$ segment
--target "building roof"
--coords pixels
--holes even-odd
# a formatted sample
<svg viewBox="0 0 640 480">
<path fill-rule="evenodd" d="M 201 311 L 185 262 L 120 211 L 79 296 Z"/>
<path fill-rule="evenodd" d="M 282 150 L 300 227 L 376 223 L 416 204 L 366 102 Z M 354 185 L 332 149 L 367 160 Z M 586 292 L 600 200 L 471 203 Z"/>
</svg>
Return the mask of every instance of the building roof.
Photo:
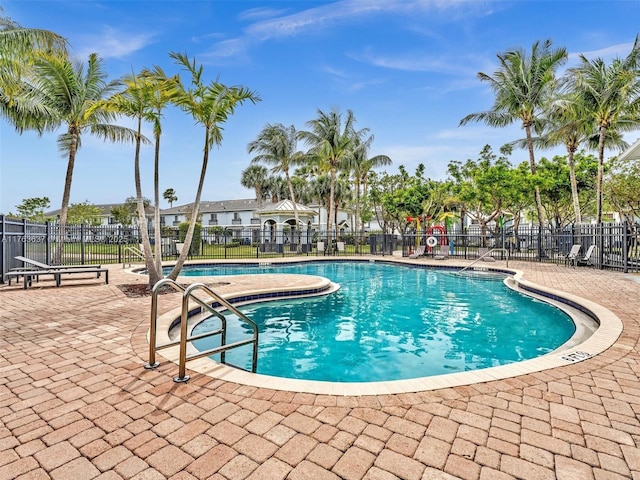
<svg viewBox="0 0 640 480">
<path fill-rule="evenodd" d="M 199 214 L 230 212 L 255 211 L 258 207 L 258 203 L 256 199 L 240 199 L 236 200 L 210 201 L 200 201 Z M 161 215 L 184 214 L 192 210 L 194 203 L 191 203 L 161 210 Z"/>
<path fill-rule="evenodd" d="M 91 206 L 96 208 L 100 210 L 100 216 L 110 216 L 112 208 L 124 205 L 123 203 L 117 203 L 115 204 L 91 204 Z M 50 217 L 55 217 L 60 214 L 61 209 L 57 209 L 45 213 L 45 216 Z M 147 215 L 153 215 L 155 209 L 151 206 L 148 206 L 145 210 Z"/>
<path fill-rule="evenodd" d="M 628 160 L 635 160 L 640 159 L 640 138 L 635 143 L 618 156 L 618 159 L 623 161 Z"/>
</svg>

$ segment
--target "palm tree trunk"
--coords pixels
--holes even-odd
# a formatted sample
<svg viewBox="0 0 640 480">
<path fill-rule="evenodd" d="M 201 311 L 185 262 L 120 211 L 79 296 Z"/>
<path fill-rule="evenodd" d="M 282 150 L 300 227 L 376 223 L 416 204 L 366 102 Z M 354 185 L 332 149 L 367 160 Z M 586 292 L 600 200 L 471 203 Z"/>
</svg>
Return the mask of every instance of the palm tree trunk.
<svg viewBox="0 0 640 480">
<path fill-rule="evenodd" d="M 295 196 L 292 183 L 290 178 L 288 169 L 284 170 L 286 180 L 288 185 L 289 192 L 293 206 L 294 215 L 295 223 L 295 228 L 292 234 L 292 240 L 296 242 L 296 249 L 297 253 L 301 253 L 301 245 L 300 241 L 296 241 L 296 236 L 300 237 L 299 224 L 300 226 L 299 218 Z"/>
<path fill-rule="evenodd" d="M 532 136 L 531 131 L 531 126 L 527 124 L 525 127 L 528 149 L 529 152 L 530 168 L 532 175 L 536 176 L 536 167 Z M 538 221 L 540 228 L 541 233 L 543 228 L 544 222 L 544 213 L 541 199 L 540 190 L 538 184 L 535 187 L 535 196 L 536 206 L 538 217 Z"/>
<path fill-rule="evenodd" d="M 58 225 L 58 244 L 54 256 L 54 263 L 58 265 L 62 265 L 64 248 L 65 234 L 70 198 L 70 193 L 78 141 L 78 136 L 74 129 L 70 127 L 68 132 L 71 136 L 71 144 L 69 150 L 69 157 L 65 179 L 65 183 Z"/>
<path fill-rule="evenodd" d="M 184 246 L 172 270 L 167 277 L 175 281 L 180 272 L 190 250 L 191 245 L 199 211 L 199 206 L 207 169 L 209 154 L 209 145 L 210 127 L 208 124 L 205 129 L 205 136 L 203 160 L 199 182 L 193 206 L 193 210 L 187 231 L 185 237 Z"/>
<path fill-rule="evenodd" d="M 601 124 L 600 128 L 600 132 L 598 148 L 598 165 L 596 185 L 597 207 L 596 224 L 600 226 L 602 222 L 603 198 L 603 184 L 604 162 L 604 149 L 607 127 Z"/>
<path fill-rule="evenodd" d="M 334 215 L 335 207 L 335 188 L 336 172 L 336 168 L 332 165 L 330 172 L 330 188 L 329 209 L 327 223 L 327 242 L 332 242 L 332 237 L 333 226 L 332 224 Z"/>
<path fill-rule="evenodd" d="M 160 135 L 156 133 L 155 138 L 154 167 L 154 192 L 155 196 L 154 223 L 154 236 L 156 249 L 155 266 L 156 271 L 161 278 L 163 277 L 162 270 L 162 239 L 160 221 L 160 203 L 159 180 L 159 165 L 160 143 Z"/>
<path fill-rule="evenodd" d="M 145 264 L 148 274 L 148 289 L 151 290 L 156 283 L 162 278 L 156 270 L 154 263 L 153 255 L 151 248 L 145 210 L 142 193 L 140 170 L 140 154 L 142 118 L 138 116 L 138 121 L 135 147 L 134 170 L 135 187 L 137 202 L 137 208 L 139 229 L 142 240 L 144 257 L 145 257 Z"/>
<path fill-rule="evenodd" d="M 575 169 L 575 162 L 574 157 L 575 149 L 568 149 L 568 159 L 572 197 L 575 219 L 575 223 L 578 224 L 582 223 L 580 207 L 578 193 L 577 181 Z"/>
</svg>

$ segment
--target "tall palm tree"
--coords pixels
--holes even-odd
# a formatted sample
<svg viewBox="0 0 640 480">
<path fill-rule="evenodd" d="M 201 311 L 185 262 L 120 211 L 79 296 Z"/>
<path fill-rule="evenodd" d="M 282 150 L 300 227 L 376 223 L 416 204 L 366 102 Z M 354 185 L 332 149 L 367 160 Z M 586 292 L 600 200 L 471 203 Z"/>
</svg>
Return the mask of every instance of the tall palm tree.
<svg viewBox="0 0 640 480">
<path fill-rule="evenodd" d="M 591 60 L 581 54 L 579 65 L 568 71 L 568 83 L 571 89 L 578 95 L 581 109 L 596 123 L 598 131 L 598 169 L 596 183 L 597 206 L 596 223 L 602 224 L 604 161 L 604 151 L 608 134 L 612 131 L 623 132 L 635 130 L 640 126 L 640 82 L 638 74 L 638 69 L 640 65 L 640 50 L 639 37 L 636 37 L 632 50 L 625 59 L 615 58 L 609 66 L 601 57 Z"/>
<path fill-rule="evenodd" d="M 197 66 L 195 60 L 190 60 L 187 54 L 172 52 L 170 56 L 191 75 L 191 81 L 190 88 L 186 89 L 182 83 L 177 84 L 178 92 L 174 101 L 182 110 L 190 114 L 196 122 L 204 127 L 204 133 L 203 156 L 200 177 L 193 206 L 193 211 L 185 238 L 185 245 L 168 277 L 175 280 L 180 272 L 188 253 L 198 216 L 201 197 L 209 159 L 209 153 L 213 146 L 221 144 L 223 137 L 223 125 L 235 111 L 236 107 L 247 101 L 254 103 L 260 102 L 260 97 L 245 87 L 237 86 L 228 87 L 217 80 L 206 85 L 203 76 L 203 66 Z"/>
<path fill-rule="evenodd" d="M 149 92 L 149 102 L 147 106 L 149 110 L 148 120 L 152 123 L 154 136 L 154 238 L 156 247 L 155 268 L 159 278 L 163 277 L 160 220 L 160 195 L 159 166 L 163 111 L 171 103 L 178 93 L 179 76 L 168 77 L 160 66 L 156 66 L 151 70 L 144 70 L 140 73 Z M 167 199 L 167 191 L 172 191 L 169 199 L 170 205 L 178 199 L 173 189 L 167 189 L 164 193 L 164 198 Z"/>
<path fill-rule="evenodd" d="M 319 169 L 329 171 L 330 181 L 329 210 L 328 214 L 329 220 L 327 227 L 327 237 L 330 242 L 332 238 L 332 232 L 334 228 L 335 208 L 335 189 L 337 173 L 341 166 L 353 152 L 354 140 L 364 138 L 368 132 L 368 128 L 356 132 L 355 125 L 356 120 L 352 110 L 347 110 L 345 117 L 335 108 L 330 112 L 326 113 L 321 110 L 317 111 L 318 117 L 306 123 L 310 130 L 299 132 L 299 138 L 305 141 L 310 147 L 309 154 L 317 158 L 321 165 Z"/>
<path fill-rule="evenodd" d="M 105 107 L 118 114 L 132 118 L 136 121 L 134 166 L 134 179 L 136 195 L 136 205 L 138 220 L 145 258 L 145 263 L 148 273 L 148 285 L 150 290 L 162 277 L 160 241 L 158 242 L 155 254 L 156 260 L 151 249 L 146 218 L 146 211 L 142 189 L 140 169 L 140 153 L 141 143 L 151 143 L 142 133 L 143 122 L 154 122 L 156 115 L 151 106 L 154 85 L 143 76 L 131 74 L 123 78 L 125 90 L 102 102 L 96 104 L 96 107 Z M 160 270 L 156 266 L 160 264 Z"/>
<path fill-rule="evenodd" d="M 351 172 L 354 181 L 355 189 L 356 210 L 355 219 L 355 231 L 360 233 L 364 231 L 363 224 L 361 229 L 361 208 L 362 188 L 367 182 L 367 178 L 375 168 L 391 165 L 392 161 L 387 155 L 379 155 L 369 158 L 368 153 L 374 138 L 372 134 L 370 137 L 355 146 L 354 153 L 350 158 L 347 167 Z"/>
<path fill-rule="evenodd" d="M 252 164 L 261 163 L 265 163 L 273 166 L 271 172 L 276 174 L 283 173 L 286 180 L 290 198 L 292 202 L 296 227 L 295 228 L 296 232 L 291 232 L 294 236 L 299 233 L 300 225 L 296 199 L 290 174 L 290 168 L 301 163 L 304 157 L 302 153 L 297 151 L 297 133 L 295 127 L 291 124 L 288 128 L 281 124 L 267 124 L 258 135 L 256 139 L 248 144 L 248 153 L 258 153 L 251 160 Z M 301 243 L 297 242 L 299 249 Z"/>
<path fill-rule="evenodd" d="M 264 199 L 264 189 L 267 183 L 267 178 L 268 176 L 266 167 L 259 165 L 251 165 L 241 172 L 241 185 L 246 188 L 253 189 L 255 192 L 258 208 L 260 208 Z"/>
<path fill-rule="evenodd" d="M 536 165 L 534 152 L 533 131 L 539 129 L 541 115 L 547 100 L 555 88 L 556 83 L 555 72 L 567 60 L 567 53 L 565 48 L 552 49 L 551 39 L 541 43 L 537 41 L 533 44 L 530 54 L 521 49 L 511 50 L 497 55 L 500 65 L 499 69 L 491 76 L 482 72 L 478 72 L 478 78 L 489 83 L 495 94 L 495 101 L 491 110 L 468 115 L 459 122 L 461 126 L 473 121 L 483 122 L 493 127 L 505 127 L 519 120 L 526 135 L 531 173 L 536 174 Z M 535 198 L 540 229 L 542 230 L 544 219 L 543 209 L 538 186 L 535 186 Z"/>
<path fill-rule="evenodd" d="M 38 102 L 51 113 L 52 125 L 66 125 L 66 131 L 58 136 L 57 142 L 60 151 L 68 157 L 68 161 L 59 222 L 60 228 L 60 236 L 56 260 L 60 263 L 64 238 L 63 232 L 67 219 L 74 166 L 77 152 L 81 144 L 81 138 L 85 132 L 113 142 L 127 142 L 134 141 L 137 135 L 134 130 L 114 124 L 115 116 L 106 106 L 96 108 L 96 104 L 107 98 L 120 87 L 121 81 L 107 81 L 107 76 L 102 61 L 96 53 L 89 54 L 86 71 L 82 63 L 72 64 L 69 58 L 51 55 L 36 59 L 34 65 L 36 74 L 31 85 L 33 101 Z"/>
</svg>

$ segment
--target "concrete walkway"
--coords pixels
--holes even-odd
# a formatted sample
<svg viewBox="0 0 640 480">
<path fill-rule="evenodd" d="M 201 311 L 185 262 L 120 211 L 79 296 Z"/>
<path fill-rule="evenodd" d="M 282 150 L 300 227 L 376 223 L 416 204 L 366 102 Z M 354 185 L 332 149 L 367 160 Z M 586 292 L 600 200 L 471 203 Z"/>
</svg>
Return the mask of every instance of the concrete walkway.
<svg viewBox="0 0 640 480">
<path fill-rule="evenodd" d="M 116 285 L 135 281 L 117 265 L 111 268 L 109 286 L 100 279 L 67 279 L 59 289 L 44 280 L 27 289 L 0 285 L 0 480 L 53 478 L 57 480 L 112 479 L 213 479 L 217 480 L 264 479 L 430 480 L 453 479 L 562 479 L 589 480 L 640 479 L 640 359 L 638 347 L 640 311 L 640 277 L 591 269 L 527 263 L 509 265 L 524 271 L 527 280 L 586 298 L 607 307 L 622 319 L 625 329 L 615 345 L 596 357 L 564 367 L 508 379 L 460 387 L 398 395 L 348 396 L 316 395 L 245 386 L 194 373 L 189 383 L 174 384 L 177 366 L 162 359 L 157 371 L 145 370 L 150 298 L 127 298 Z M 161 295 L 160 311 L 176 307 L 177 294 Z"/>
</svg>

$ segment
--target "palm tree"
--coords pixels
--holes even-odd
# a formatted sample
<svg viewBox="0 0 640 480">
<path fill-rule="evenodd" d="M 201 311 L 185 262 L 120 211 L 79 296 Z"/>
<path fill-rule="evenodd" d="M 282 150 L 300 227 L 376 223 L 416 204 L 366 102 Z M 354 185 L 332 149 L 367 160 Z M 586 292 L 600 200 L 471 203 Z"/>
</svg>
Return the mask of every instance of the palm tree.
<svg viewBox="0 0 640 480">
<path fill-rule="evenodd" d="M 254 189 L 259 208 L 261 207 L 264 199 L 264 193 L 263 191 L 267 182 L 267 170 L 264 166 L 258 165 L 251 165 L 241 172 L 241 185 L 246 188 Z"/>
<path fill-rule="evenodd" d="M 329 210 L 328 214 L 329 220 L 327 224 L 327 239 L 331 241 L 336 208 L 335 201 L 335 188 L 338 169 L 352 153 L 355 139 L 361 139 L 368 133 L 368 129 L 356 131 L 354 126 L 356 120 L 352 111 L 348 110 L 344 119 L 341 113 L 335 109 L 328 113 L 318 110 L 318 117 L 306 123 L 310 130 L 299 132 L 299 137 L 310 145 L 309 154 L 318 159 L 321 171 L 325 170 L 329 172 L 330 180 Z"/>
<path fill-rule="evenodd" d="M 142 191 L 140 169 L 140 149 L 142 143 L 150 143 L 148 139 L 142 135 L 142 125 L 144 121 L 151 122 L 156 121 L 156 112 L 151 109 L 151 102 L 155 86 L 145 77 L 141 75 L 129 75 L 123 78 L 125 90 L 102 102 L 96 104 L 96 107 L 105 107 L 118 114 L 133 118 L 136 122 L 134 166 L 134 179 L 136 195 L 136 205 L 145 261 L 148 274 L 148 285 L 150 290 L 162 277 L 160 236 L 156 235 L 158 241 L 155 255 L 155 261 L 151 248 L 146 218 L 146 211 Z"/>
<path fill-rule="evenodd" d="M 354 154 L 350 157 L 350 161 L 347 167 L 352 173 L 355 186 L 356 213 L 355 224 L 355 231 L 360 233 L 361 209 L 362 187 L 367 184 L 367 180 L 372 171 L 376 168 L 383 166 L 389 166 L 392 162 L 389 156 L 383 155 L 377 155 L 368 159 L 368 152 L 373 140 L 373 135 L 372 135 L 354 148 Z"/>
<path fill-rule="evenodd" d="M 202 66 L 196 66 L 195 58 L 192 62 L 186 54 L 173 52 L 169 55 L 191 75 L 191 88 L 186 89 L 181 82 L 176 86 L 178 90 L 175 100 L 176 105 L 192 116 L 195 122 L 203 126 L 205 131 L 201 172 L 189 225 L 184 241 L 185 245 L 180 254 L 174 267 L 168 277 L 175 281 L 188 254 L 198 216 L 201 197 L 209 159 L 209 153 L 213 146 L 221 144 L 223 130 L 222 126 L 235 111 L 236 107 L 242 104 L 246 101 L 250 101 L 254 104 L 261 100 L 259 96 L 245 87 L 235 86 L 229 87 L 215 80 L 208 84 L 204 83 Z"/>
<path fill-rule="evenodd" d="M 254 164 L 262 162 L 273 166 L 271 173 L 283 173 L 286 181 L 293 207 L 295 222 L 295 232 L 292 232 L 292 239 L 299 233 L 300 225 L 296 199 L 290 174 L 290 168 L 295 165 L 301 163 L 304 157 L 302 153 L 297 151 L 297 135 L 295 127 L 291 124 L 288 128 L 281 124 L 267 124 L 261 131 L 256 139 L 248 144 L 248 153 L 258 153 L 251 161 Z M 300 243 L 296 242 L 299 249 Z"/>
<path fill-rule="evenodd" d="M 4 117 L 20 132 L 32 128 L 42 131 L 46 128 L 52 126 L 47 123 L 50 118 L 50 114 L 40 102 L 32 102 L 27 95 L 29 84 L 25 82 L 33 75 L 33 62 L 38 56 L 49 55 L 66 56 L 66 49 L 67 43 L 64 38 L 52 32 L 46 30 L 27 28 L 21 26 L 7 17 L 0 17 L 0 66 L 0 114 Z"/>
<path fill-rule="evenodd" d="M 580 107 L 591 120 L 596 124 L 598 131 L 598 169 L 596 183 L 597 206 L 596 223 L 602 224 L 604 161 L 604 153 L 607 137 L 612 132 L 623 132 L 635 130 L 640 126 L 640 83 L 638 75 L 638 70 L 640 62 L 640 48 L 639 39 L 637 36 L 632 49 L 627 57 L 623 59 L 617 58 L 608 66 L 602 58 L 590 60 L 581 54 L 579 65 L 568 71 L 568 86 L 578 95 Z"/>
<path fill-rule="evenodd" d="M 173 201 L 174 202 L 178 200 L 178 196 L 177 198 L 174 188 L 169 188 L 164 191 L 163 196 L 164 199 L 169 202 L 171 208 L 172 208 Z"/>
<path fill-rule="evenodd" d="M 149 110 L 148 120 L 152 123 L 154 136 L 154 237 L 156 248 L 155 263 L 155 268 L 159 278 L 163 277 L 160 219 L 160 193 L 159 166 L 163 111 L 173 100 L 177 93 L 177 86 L 179 82 L 179 76 L 168 77 L 160 66 L 156 66 L 151 70 L 144 69 L 140 74 L 149 90 L 149 102 L 147 106 Z M 169 200 L 171 206 L 173 202 L 179 200 L 172 188 L 164 191 L 164 198 Z M 170 199 L 166 195 L 170 189 L 172 193 Z"/>
<path fill-rule="evenodd" d="M 56 261 L 61 262 L 64 237 L 63 233 L 67 218 L 73 173 L 77 151 L 81 144 L 82 135 L 86 132 L 110 141 L 119 142 L 135 141 L 137 134 L 134 130 L 112 124 L 116 116 L 104 105 L 99 107 L 95 106 L 116 91 L 122 83 L 118 81 L 106 81 L 106 76 L 102 60 L 94 53 L 89 55 L 86 72 L 82 63 L 72 64 L 68 58 L 56 56 L 39 57 L 34 63 L 36 75 L 32 83 L 32 100 L 39 103 L 51 113 L 52 125 L 66 125 L 66 131 L 57 137 L 58 147 L 68 158 L 67 168 L 59 222 L 60 235 Z"/>
<path fill-rule="evenodd" d="M 489 82 L 495 94 L 495 101 L 492 110 L 467 115 L 460 122 L 461 126 L 473 121 L 482 121 L 493 127 L 505 127 L 519 120 L 525 131 L 531 172 L 535 176 L 536 170 L 533 136 L 533 130 L 538 130 L 540 126 L 540 117 L 547 100 L 555 88 L 555 71 L 567 60 L 567 53 L 565 48 L 553 49 L 551 40 L 546 40 L 541 44 L 537 41 L 533 44 L 530 54 L 521 49 L 508 51 L 497 55 L 501 67 L 491 76 L 479 71 L 478 76 L 480 80 Z M 544 216 L 539 187 L 535 186 L 535 198 L 539 223 L 541 231 L 544 223 Z"/>
</svg>

